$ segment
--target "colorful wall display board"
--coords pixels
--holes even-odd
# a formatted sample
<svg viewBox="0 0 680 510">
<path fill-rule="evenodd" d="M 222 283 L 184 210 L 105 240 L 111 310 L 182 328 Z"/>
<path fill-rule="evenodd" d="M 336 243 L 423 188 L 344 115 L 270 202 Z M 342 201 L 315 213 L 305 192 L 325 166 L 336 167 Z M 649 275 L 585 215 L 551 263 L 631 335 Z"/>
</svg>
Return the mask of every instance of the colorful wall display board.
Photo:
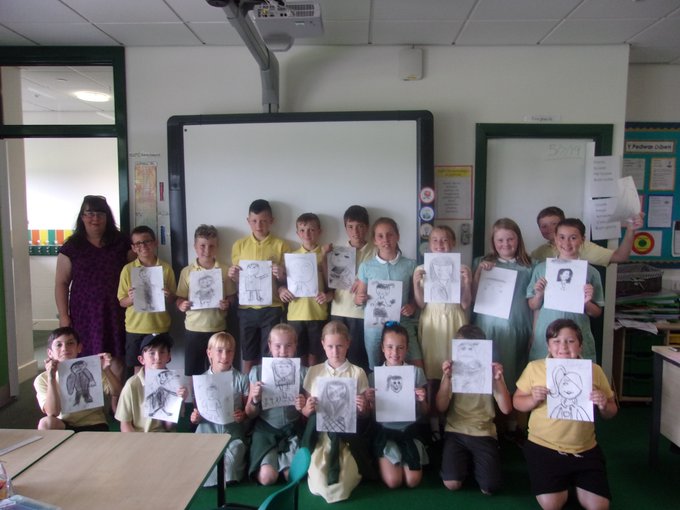
<svg viewBox="0 0 680 510">
<path fill-rule="evenodd" d="M 632 176 L 640 197 L 642 210 L 645 214 L 644 225 L 636 234 L 630 260 L 657 263 L 680 265 L 680 187 L 677 174 L 680 151 L 680 123 L 634 123 L 626 123 L 622 176 Z"/>
</svg>

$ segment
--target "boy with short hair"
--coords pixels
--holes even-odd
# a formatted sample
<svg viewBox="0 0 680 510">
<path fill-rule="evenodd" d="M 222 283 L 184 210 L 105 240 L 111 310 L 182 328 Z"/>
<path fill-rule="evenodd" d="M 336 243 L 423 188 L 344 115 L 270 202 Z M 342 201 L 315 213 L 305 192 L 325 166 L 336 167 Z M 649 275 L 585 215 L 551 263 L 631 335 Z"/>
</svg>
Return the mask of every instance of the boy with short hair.
<svg viewBox="0 0 680 510">
<path fill-rule="evenodd" d="M 280 286 L 278 290 L 281 301 L 288 304 L 287 321 L 296 331 L 298 342 L 298 353 L 304 365 L 312 366 L 320 362 L 323 357 L 323 350 L 321 344 L 321 331 L 328 318 L 328 303 L 333 300 L 334 291 L 326 289 L 327 285 L 325 256 L 329 249 L 329 245 L 323 246 L 319 245 L 319 241 L 322 230 L 319 217 L 313 213 L 304 213 L 296 219 L 296 232 L 302 243 L 301 247 L 293 253 L 298 254 L 314 253 L 316 257 L 316 270 L 319 290 L 315 297 L 296 297 L 293 291 L 287 288 L 285 284 Z"/>
<path fill-rule="evenodd" d="M 174 427 L 175 423 L 149 418 L 145 410 L 145 369 L 165 370 L 171 359 L 172 338 L 166 333 L 147 335 L 141 340 L 138 359 L 142 368 L 126 382 L 121 393 L 115 417 L 120 423 L 121 432 L 152 432 L 171 431 Z M 188 394 L 186 387 L 181 386 L 176 394 L 184 400 Z"/>
<path fill-rule="evenodd" d="M 176 282 L 174 273 L 170 265 L 157 257 L 157 249 L 158 245 L 154 231 L 149 226 L 138 226 L 131 232 L 131 248 L 138 258 L 123 267 L 121 272 L 117 295 L 122 308 L 126 308 L 125 317 L 126 341 L 126 365 L 128 369 L 128 375 L 132 374 L 133 367 L 138 371 L 139 363 L 140 342 L 149 334 L 167 333 L 170 328 L 171 318 L 168 311 L 136 311 L 134 305 L 135 289 L 132 285 L 132 268 L 143 267 L 161 266 L 163 271 L 163 290 L 166 300 L 173 298 L 176 291 Z"/>
<path fill-rule="evenodd" d="M 368 372 L 369 366 L 364 341 L 364 308 L 355 305 L 353 295 L 356 290 L 356 284 L 350 289 L 335 289 L 334 297 L 331 306 L 331 319 L 342 322 L 350 331 L 351 341 L 347 358 L 354 364 L 359 366 Z M 369 214 L 365 207 L 358 205 L 352 205 L 345 212 L 343 217 L 345 229 L 348 237 L 348 244 L 356 249 L 356 266 L 354 270 L 354 278 L 356 282 L 356 273 L 361 263 L 374 257 L 375 249 L 373 243 L 367 243 L 367 237 L 370 227 Z M 330 266 L 329 271 L 334 270 Z"/>
<path fill-rule="evenodd" d="M 619 245 L 614 251 L 587 240 L 582 245 L 580 251 L 580 258 L 594 265 L 605 266 L 611 263 L 618 263 L 628 261 L 633 244 L 635 233 L 643 224 L 643 213 L 627 222 L 624 236 Z M 542 236 L 548 241 L 531 252 L 531 258 L 536 262 L 542 262 L 549 258 L 558 258 L 558 251 L 554 242 L 557 225 L 566 218 L 563 210 L 555 206 L 543 208 L 537 215 L 537 224 Z"/>
<path fill-rule="evenodd" d="M 202 224 L 197 227 L 194 236 L 194 247 L 196 254 L 196 259 L 188 266 L 182 269 L 178 282 L 176 305 L 179 310 L 186 313 L 185 324 L 185 372 L 187 376 L 202 374 L 208 367 L 206 352 L 209 338 L 215 333 L 221 331 L 226 331 L 227 325 L 226 318 L 229 307 L 235 300 L 236 290 L 233 282 L 228 276 L 228 266 L 219 263 L 216 257 L 219 244 L 217 229 L 213 226 Z M 218 308 L 193 310 L 194 303 L 189 300 L 190 292 L 190 274 L 211 269 L 219 269 L 221 274 L 223 294 L 220 299 Z"/>
<path fill-rule="evenodd" d="M 285 270 L 281 265 L 283 261 L 283 254 L 290 251 L 288 243 L 284 240 L 271 235 L 270 230 L 274 220 L 272 210 L 268 201 L 261 199 L 257 199 L 250 204 L 247 220 L 251 230 L 251 235 L 241 238 L 234 243 L 232 250 L 232 265 L 227 272 L 229 276 L 237 285 L 241 269 L 240 262 L 244 260 L 270 260 L 272 264 L 273 285 L 272 294 L 272 304 L 266 306 L 244 305 L 239 306 L 238 315 L 243 363 L 242 372 L 247 375 L 253 366 L 259 363 L 262 355 L 266 353 L 268 336 L 273 325 L 281 322 L 283 313 L 283 305 L 279 299 L 276 290 L 277 282 L 285 282 Z"/>
<path fill-rule="evenodd" d="M 47 354 L 48 358 L 45 362 L 45 371 L 37 376 L 34 382 L 39 407 L 46 416 L 40 419 L 37 429 L 42 430 L 60 430 L 67 429 L 77 431 L 109 431 L 106 417 L 103 407 L 64 414 L 61 413 L 61 400 L 57 369 L 60 362 L 77 358 L 83 348 L 76 330 L 70 327 L 60 327 L 51 332 L 48 337 Z M 116 398 L 121 392 L 122 384 L 111 368 L 111 353 L 100 353 L 102 376 L 102 385 L 105 394 Z"/>
</svg>

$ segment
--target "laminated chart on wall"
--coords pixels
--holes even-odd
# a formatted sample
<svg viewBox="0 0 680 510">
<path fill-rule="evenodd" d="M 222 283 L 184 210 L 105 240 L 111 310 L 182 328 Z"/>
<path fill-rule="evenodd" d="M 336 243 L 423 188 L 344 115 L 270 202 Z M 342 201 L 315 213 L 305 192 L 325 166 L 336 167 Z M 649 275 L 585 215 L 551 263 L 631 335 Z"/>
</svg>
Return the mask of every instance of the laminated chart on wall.
<svg viewBox="0 0 680 510">
<path fill-rule="evenodd" d="M 641 208 L 645 215 L 643 228 L 637 231 L 634 239 L 631 260 L 644 260 L 650 262 L 680 264 L 680 192 L 678 187 L 677 170 L 678 158 L 680 154 L 680 123 L 626 123 L 622 177 L 630 176 L 633 180 L 640 196 Z"/>
</svg>

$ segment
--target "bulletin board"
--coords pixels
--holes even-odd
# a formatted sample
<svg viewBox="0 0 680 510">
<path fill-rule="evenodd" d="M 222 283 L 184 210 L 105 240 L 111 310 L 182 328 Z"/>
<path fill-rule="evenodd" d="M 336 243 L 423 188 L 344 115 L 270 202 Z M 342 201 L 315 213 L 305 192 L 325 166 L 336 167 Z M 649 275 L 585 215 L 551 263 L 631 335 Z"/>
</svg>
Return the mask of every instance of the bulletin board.
<svg viewBox="0 0 680 510">
<path fill-rule="evenodd" d="M 382 216 L 394 217 L 400 228 L 400 246 L 405 256 L 416 259 L 422 224 L 433 221 L 434 213 L 433 117 L 429 111 L 391 111 L 385 112 L 329 112 L 176 116 L 168 120 L 170 222 L 173 266 L 178 271 L 193 257 L 193 232 L 200 223 L 216 225 L 220 238 L 220 259 L 230 263 L 233 242 L 250 233 L 246 220 L 250 203 L 261 198 L 269 200 L 276 218 L 271 231 L 297 248 L 300 243 L 295 232 L 295 219 L 302 213 L 313 212 L 320 216 L 322 230 L 321 243 L 348 243 L 343 223 L 343 212 L 351 205 L 358 204 L 367 207 L 371 222 Z"/>
<path fill-rule="evenodd" d="M 641 199 L 641 207 L 645 215 L 643 228 L 636 233 L 630 260 L 664 264 L 680 264 L 680 183 L 678 183 L 678 162 L 680 154 L 680 123 L 626 123 L 623 167 L 621 176 L 632 176 Z"/>
</svg>

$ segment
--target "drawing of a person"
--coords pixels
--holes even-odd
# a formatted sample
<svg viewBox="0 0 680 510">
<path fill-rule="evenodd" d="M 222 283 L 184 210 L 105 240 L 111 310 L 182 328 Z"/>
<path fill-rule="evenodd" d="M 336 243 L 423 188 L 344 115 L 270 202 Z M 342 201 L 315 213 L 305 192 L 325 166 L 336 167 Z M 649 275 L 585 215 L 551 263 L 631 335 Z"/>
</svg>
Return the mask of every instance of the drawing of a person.
<svg viewBox="0 0 680 510">
<path fill-rule="evenodd" d="M 478 357 L 478 342 L 459 342 L 456 351 L 456 358 L 453 365 L 453 371 L 456 376 L 453 380 L 454 392 L 477 393 L 481 393 L 484 387 L 485 379 L 485 371 L 483 366 Z"/>
<path fill-rule="evenodd" d="M 88 368 L 85 361 L 80 360 L 73 363 L 70 368 L 70 373 L 67 378 L 67 390 L 69 395 L 73 395 L 75 392 L 74 404 L 78 406 L 82 397 L 85 403 L 91 403 L 93 399 L 90 392 L 90 388 L 96 385 L 94 377 Z"/>
<path fill-rule="evenodd" d="M 287 391 L 289 387 L 295 384 L 295 365 L 292 359 L 288 358 L 276 358 L 272 360 L 272 369 L 275 385 L 280 391 L 285 392 Z"/>
<path fill-rule="evenodd" d="M 454 265 L 451 259 L 446 257 L 436 257 L 431 260 L 429 273 L 431 280 L 431 301 L 436 302 L 450 302 L 449 289 L 454 279 L 455 270 Z"/>
<path fill-rule="evenodd" d="M 387 380 L 386 390 L 391 391 L 395 393 L 400 393 L 403 388 L 403 380 L 402 376 L 398 375 L 388 375 Z"/>
<path fill-rule="evenodd" d="M 299 259 L 292 262 L 288 268 L 290 277 L 293 284 L 291 291 L 295 296 L 310 295 L 313 291 L 313 282 L 316 277 L 316 267 L 308 260 Z"/>
<path fill-rule="evenodd" d="M 263 302 L 262 289 L 261 291 L 262 280 L 268 276 L 260 273 L 260 267 L 256 262 L 252 262 L 246 265 L 244 286 L 247 296 L 247 301 L 250 302 L 256 301 Z"/>
<path fill-rule="evenodd" d="M 387 300 L 391 288 L 395 285 L 384 283 L 376 283 L 376 290 L 377 298 L 371 303 L 373 308 L 373 325 L 384 325 L 388 318 L 388 308 L 396 302 L 396 299 Z"/>
<path fill-rule="evenodd" d="M 157 413 L 162 411 L 166 416 L 170 416 L 173 414 L 167 410 L 165 406 L 167 405 L 169 396 L 178 396 L 177 392 L 167 387 L 172 383 L 173 373 L 169 370 L 164 370 L 158 373 L 158 387 L 146 397 L 150 417 L 154 417 Z"/>
<path fill-rule="evenodd" d="M 222 404 L 219 398 L 219 391 L 216 385 L 212 384 L 206 387 L 206 398 L 203 404 L 203 409 L 201 410 L 205 418 L 212 421 L 217 421 L 221 419 L 222 415 Z"/>
<path fill-rule="evenodd" d="M 560 398 L 560 404 L 554 408 L 549 417 L 555 419 L 559 419 L 583 421 L 589 421 L 589 417 L 586 411 L 580 404 L 578 398 L 583 393 L 583 383 L 579 374 L 574 372 L 567 372 L 565 366 L 559 366 L 554 370 L 553 375 L 554 387 L 551 392 L 551 396 Z"/>
<path fill-rule="evenodd" d="M 154 311 L 156 310 L 154 301 L 153 297 L 154 287 L 155 287 L 151 281 L 151 277 L 150 273 L 146 267 L 142 266 L 139 271 L 139 277 L 141 286 L 141 290 L 143 298 L 141 309 L 147 311 Z"/>
<path fill-rule="evenodd" d="M 557 280 L 560 284 L 561 290 L 566 290 L 567 286 L 571 281 L 573 276 L 573 272 L 571 268 L 563 268 L 558 270 L 557 276 Z"/>
<path fill-rule="evenodd" d="M 324 411 L 323 420 L 325 430 L 332 432 L 345 432 L 347 429 L 346 417 L 350 415 L 350 409 L 349 390 L 343 381 L 329 381 L 324 388 L 320 403 Z"/>
<path fill-rule="evenodd" d="M 213 301 L 215 297 L 214 280 L 211 274 L 205 274 L 200 276 L 198 280 L 199 288 L 195 292 L 195 298 L 199 301 L 200 305 L 204 307 L 209 305 Z"/>
<path fill-rule="evenodd" d="M 351 265 L 352 259 L 349 253 L 344 250 L 338 250 L 336 249 L 331 252 L 329 256 L 329 262 L 328 267 L 330 288 L 341 288 L 350 289 L 354 281 L 354 269 Z"/>
</svg>

